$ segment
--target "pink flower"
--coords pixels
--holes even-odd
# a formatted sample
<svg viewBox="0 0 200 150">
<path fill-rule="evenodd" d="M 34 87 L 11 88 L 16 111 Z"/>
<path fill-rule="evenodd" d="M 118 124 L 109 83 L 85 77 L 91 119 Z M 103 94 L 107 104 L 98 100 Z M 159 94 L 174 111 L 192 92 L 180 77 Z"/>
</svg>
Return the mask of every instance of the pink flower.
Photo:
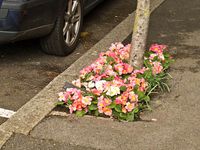
<svg viewBox="0 0 200 150">
<path fill-rule="evenodd" d="M 153 62 L 153 66 L 152 70 L 154 75 L 159 73 L 162 72 L 163 68 L 162 64 L 161 63 L 156 61 L 157 62 Z"/>
<path fill-rule="evenodd" d="M 155 54 L 151 54 L 149 57 L 150 60 L 152 60 L 157 56 L 159 55 L 157 54 L 153 53 Z"/>
<path fill-rule="evenodd" d="M 117 55 L 119 55 L 119 57 L 123 60 L 128 60 L 129 58 L 129 54 L 131 46 L 129 43 L 128 45 L 127 45 L 118 51 L 117 50 Z"/>
<path fill-rule="evenodd" d="M 128 100 L 129 95 L 128 92 L 124 92 L 124 93 L 116 98 L 115 102 L 116 104 L 120 104 L 125 105 Z"/>
<path fill-rule="evenodd" d="M 132 91 L 133 92 L 129 92 L 129 96 L 130 102 L 137 102 L 138 100 L 138 95 L 137 95 Z"/>
<path fill-rule="evenodd" d="M 119 63 L 121 64 L 116 64 L 114 67 L 114 68 L 119 74 L 120 75 L 124 74 L 123 73 L 123 69 L 124 69 L 123 63 Z"/>
<path fill-rule="evenodd" d="M 109 106 L 112 102 L 112 100 L 108 98 L 105 98 L 102 96 L 98 98 L 98 105 L 97 103 L 99 113 L 104 113 L 106 115 L 111 116 L 112 114 L 112 110 L 106 106 Z"/>
<path fill-rule="evenodd" d="M 72 105 L 73 108 L 77 108 L 75 109 L 79 111 L 86 107 L 86 105 L 85 105 L 79 100 L 75 100 Z"/>
<path fill-rule="evenodd" d="M 147 83 L 143 77 L 140 81 L 140 85 L 139 90 L 143 92 L 144 91 L 145 91 L 148 85 L 148 81 Z"/>
<path fill-rule="evenodd" d="M 96 89 L 92 89 L 91 92 L 96 95 L 99 96 L 100 96 L 102 92 Z"/>
<path fill-rule="evenodd" d="M 119 87 L 124 86 L 125 86 L 124 79 L 123 81 L 120 77 L 119 79 L 119 76 L 116 76 L 112 82 L 112 85 L 115 86 Z"/>
<path fill-rule="evenodd" d="M 163 45 L 153 44 L 150 48 L 149 50 L 158 54 L 164 53 L 163 52 L 163 50 L 166 49 L 166 45 Z"/>
<path fill-rule="evenodd" d="M 134 68 L 130 65 L 126 63 L 124 63 L 124 67 L 123 74 L 125 74 L 132 73 L 133 69 Z"/>
<path fill-rule="evenodd" d="M 105 98 L 102 96 L 98 98 L 98 107 L 105 107 L 111 104 L 112 102 L 112 100 L 108 98 Z"/>
<path fill-rule="evenodd" d="M 140 74 L 144 74 L 145 71 L 149 69 L 144 67 L 142 69 L 138 70 L 134 70 L 133 74 Z M 136 76 L 137 75 L 135 75 L 135 76 Z"/>
<path fill-rule="evenodd" d="M 81 83 L 80 79 L 79 79 L 72 81 L 72 83 L 73 85 L 78 87 L 81 88 Z"/>
<path fill-rule="evenodd" d="M 111 65 L 107 65 L 105 68 L 105 74 L 109 76 L 117 76 L 117 74 L 113 69 Z"/>
<path fill-rule="evenodd" d="M 116 64 L 114 67 L 114 68 L 119 74 L 119 75 L 132 73 L 133 69 L 134 68 L 130 65 L 126 63 L 118 63 L 120 64 Z"/>
<path fill-rule="evenodd" d="M 111 51 L 119 50 L 120 49 L 124 47 L 124 45 L 123 44 L 119 42 L 120 43 L 113 43 L 115 44 L 112 43 L 110 48 L 108 49 Z"/>
<path fill-rule="evenodd" d="M 82 99 L 82 103 L 85 105 L 91 105 L 92 98 L 89 96 L 84 97 Z"/>
<path fill-rule="evenodd" d="M 124 107 L 122 107 L 122 111 L 123 113 L 127 113 L 127 109 Z"/>
<path fill-rule="evenodd" d="M 80 76 L 81 78 L 85 78 L 85 75 L 91 72 L 92 71 L 92 67 L 90 66 L 89 66 L 85 68 L 80 71 Z"/>
<path fill-rule="evenodd" d="M 69 110 L 71 115 L 74 111 L 76 111 L 76 107 L 74 107 L 71 105 L 69 105 Z"/>
<path fill-rule="evenodd" d="M 133 103 L 127 102 L 125 108 L 126 108 L 128 112 L 130 112 L 135 108 L 135 104 Z"/>
<path fill-rule="evenodd" d="M 77 99 L 81 99 L 82 98 L 82 94 L 80 90 L 77 90 L 77 91 L 73 93 L 72 99 L 77 100 Z"/>
<path fill-rule="evenodd" d="M 116 98 L 115 103 L 118 104 L 122 104 L 122 100 L 123 101 L 121 96 L 120 96 Z"/>
<path fill-rule="evenodd" d="M 115 61 L 109 64 L 116 63 L 121 63 L 122 61 L 116 54 L 116 53 L 111 51 L 107 51 L 105 54 L 105 55 L 113 58 L 114 60 Z"/>
<path fill-rule="evenodd" d="M 112 115 L 112 109 L 105 107 L 104 109 L 103 107 L 103 112 L 105 115 L 110 116 Z"/>
</svg>

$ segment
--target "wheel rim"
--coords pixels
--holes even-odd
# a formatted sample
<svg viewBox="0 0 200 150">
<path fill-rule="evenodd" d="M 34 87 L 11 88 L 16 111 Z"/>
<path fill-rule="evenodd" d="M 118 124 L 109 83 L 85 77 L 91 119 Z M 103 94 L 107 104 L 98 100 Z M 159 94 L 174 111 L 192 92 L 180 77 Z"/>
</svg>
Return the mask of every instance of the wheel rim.
<svg viewBox="0 0 200 150">
<path fill-rule="evenodd" d="M 81 5 L 79 1 L 80 0 L 68 0 L 68 5 L 64 15 L 64 21 L 63 34 L 65 42 L 68 46 L 74 45 L 73 44 L 75 41 L 79 33 L 80 26 L 81 20 Z"/>
</svg>

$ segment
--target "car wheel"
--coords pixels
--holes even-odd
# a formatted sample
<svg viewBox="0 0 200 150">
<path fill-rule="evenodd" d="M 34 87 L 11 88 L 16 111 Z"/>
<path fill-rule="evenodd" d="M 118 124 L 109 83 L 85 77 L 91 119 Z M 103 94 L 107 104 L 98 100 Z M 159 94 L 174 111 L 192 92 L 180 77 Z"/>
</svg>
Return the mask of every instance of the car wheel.
<svg viewBox="0 0 200 150">
<path fill-rule="evenodd" d="M 47 36 L 41 39 L 41 44 L 44 52 L 48 54 L 56 55 L 61 56 L 65 56 L 72 52 L 76 47 L 78 43 L 79 38 L 83 20 L 83 7 L 82 0 L 68 0 L 65 5 L 65 8 L 61 9 L 54 28 L 51 33 Z"/>
</svg>

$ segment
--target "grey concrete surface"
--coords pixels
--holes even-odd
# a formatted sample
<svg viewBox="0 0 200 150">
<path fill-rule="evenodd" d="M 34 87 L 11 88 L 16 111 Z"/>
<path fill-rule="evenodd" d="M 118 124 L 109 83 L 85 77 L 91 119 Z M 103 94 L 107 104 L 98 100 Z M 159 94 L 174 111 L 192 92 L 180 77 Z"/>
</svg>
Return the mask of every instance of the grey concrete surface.
<svg viewBox="0 0 200 150">
<path fill-rule="evenodd" d="M 83 118 L 69 117 L 49 117 L 42 121 L 30 134 L 31 137 L 40 138 L 51 139 L 64 142 L 64 139 L 69 139 L 67 142 L 71 144 L 103 149 L 121 149 L 164 150 L 196 150 L 200 149 L 200 130 L 199 126 L 200 122 L 200 100 L 199 96 L 200 86 L 200 46 L 199 29 L 200 15 L 199 17 L 200 4 L 199 0 L 188 1 L 184 0 L 176 1 L 172 0 L 168 0 L 151 15 L 150 31 L 148 39 L 148 44 L 155 42 L 161 43 L 169 45 L 170 51 L 175 54 L 175 61 L 170 70 L 170 74 L 174 77 L 169 83 L 171 87 L 171 92 L 159 95 L 156 99 L 161 104 L 151 112 L 146 112 L 141 116 L 144 121 L 131 123 L 123 123 L 87 117 Z M 158 120 L 155 122 L 147 122 L 153 118 Z"/>
<path fill-rule="evenodd" d="M 0 108 L 2 108 L 16 111 L 23 105 L 36 95 L 40 91 L 51 81 L 58 75 L 71 65 L 75 61 L 80 57 L 95 44 L 100 40 L 117 25 L 129 15 L 134 10 L 136 5 L 135 0 L 124 0 L 123 2 L 120 0 L 115 0 L 115 4 L 113 4 L 112 0 L 106 0 L 89 13 L 84 19 L 83 32 L 88 33 L 80 39 L 80 43 L 77 48 L 73 53 L 66 57 L 60 57 L 50 56 L 45 54 L 41 52 L 41 48 L 38 40 L 32 40 L 19 42 L 12 44 L 0 45 L 0 99 Z M 0 124 L 6 120 L 0 118 Z M 117 11 L 122 9 L 127 8 L 122 11 Z"/>
<path fill-rule="evenodd" d="M 200 41 L 199 30 L 200 14 L 199 16 L 200 4 L 199 0 L 187 1 L 189 0 L 181 0 L 177 1 L 171 0 L 165 0 L 167 1 L 152 14 L 150 22 L 150 31 L 148 39 L 148 45 L 155 42 L 169 45 L 170 52 L 175 53 L 176 62 L 172 66 L 169 73 L 173 76 L 173 80 L 170 81 L 171 91 L 172 92 L 159 95 L 153 102 L 160 101 L 158 107 L 151 112 L 146 112 L 142 114 L 143 121 L 130 123 L 120 122 L 88 117 L 78 118 L 72 116 L 68 117 L 60 117 L 56 116 L 52 117 L 48 117 L 41 122 L 32 130 L 28 136 L 25 136 L 26 140 L 21 137 L 22 141 L 32 142 L 29 138 L 50 140 L 57 142 L 78 146 L 89 147 L 96 149 L 123 149 L 160 150 L 200 150 L 200 130 L 199 126 L 200 122 L 200 100 L 199 96 L 200 86 L 200 64 L 199 60 L 200 56 L 200 49 L 199 45 Z M 5 149 L 18 146 L 17 142 L 14 142 L 12 137 L 4 146 Z M 148 122 L 153 118 L 157 120 L 156 122 Z M 28 148 L 29 144 L 26 144 L 24 149 Z M 38 144 L 32 144 L 36 146 Z M 36 141 L 32 143 L 37 143 Z"/>
<path fill-rule="evenodd" d="M 7 119 L 8 118 L 1 118 L 0 116 L 0 124 L 4 123 Z"/>
<path fill-rule="evenodd" d="M 4 130 L 0 128 L 0 148 L 5 144 L 5 140 L 6 142 L 12 135 L 12 133 Z"/>
<path fill-rule="evenodd" d="M 52 140 L 39 139 L 35 139 L 30 137 L 25 136 L 21 134 L 16 134 L 14 135 L 13 135 L 8 143 L 6 143 L 10 146 L 4 147 L 3 146 L 2 150 L 94 150 L 93 148 L 81 146 L 74 146 L 64 143 L 66 142 L 60 143 L 62 142 L 56 142 Z"/>
</svg>

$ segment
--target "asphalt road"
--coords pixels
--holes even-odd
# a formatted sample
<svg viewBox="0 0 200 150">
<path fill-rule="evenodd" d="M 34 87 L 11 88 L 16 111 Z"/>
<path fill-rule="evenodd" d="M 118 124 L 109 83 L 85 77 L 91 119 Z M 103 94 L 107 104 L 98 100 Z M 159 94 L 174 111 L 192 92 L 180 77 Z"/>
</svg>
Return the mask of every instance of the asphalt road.
<svg viewBox="0 0 200 150">
<path fill-rule="evenodd" d="M 73 53 L 66 57 L 60 57 L 50 56 L 43 53 L 37 39 L 33 40 L 23 41 L 12 44 L 0 45 L 0 108 L 16 111 L 23 105 L 33 97 L 41 90 L 54 78 L 68 67 L 88 50 L 96 43 L 100 40 L 111 30 L 123 20 L 135 9 L 136 5 L 136 1 L 130 0 L 106 0 L 89 13 L 84 19 L 83 32 L 80 43 L 76 49 Z M 0 117 L 0 124 L 7 120 Z"/>
</svg>

